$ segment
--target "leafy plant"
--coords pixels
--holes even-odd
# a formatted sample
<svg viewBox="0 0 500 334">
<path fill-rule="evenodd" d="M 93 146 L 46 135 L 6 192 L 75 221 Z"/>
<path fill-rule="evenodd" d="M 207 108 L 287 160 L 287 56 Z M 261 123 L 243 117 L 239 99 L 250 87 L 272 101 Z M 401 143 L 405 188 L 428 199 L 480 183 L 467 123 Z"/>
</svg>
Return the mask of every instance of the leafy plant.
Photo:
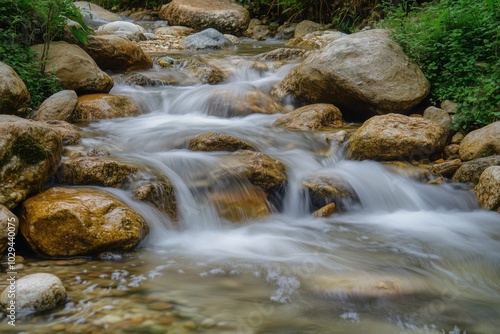
<svg viewBox="0 0 500 334">
<path fill-rule="evenodd" d="M 400 44 L 411 59 L 417 62 L 432 85 L 431 100 L 436 103 L 448 99 L 459 103 L 459 110 L 454 119 L 454 128 L 466 132 L 500 119 L 500 64 L 499 60 L 500 40 L 500 0 L 475 1 L 471 0 L 442 0 L 432 2 L 425 6 L 409 8 L 403 4 L 393 11 L 381 22 L 381 26 L 391 30 L 393 38 Z"/>
</svg>

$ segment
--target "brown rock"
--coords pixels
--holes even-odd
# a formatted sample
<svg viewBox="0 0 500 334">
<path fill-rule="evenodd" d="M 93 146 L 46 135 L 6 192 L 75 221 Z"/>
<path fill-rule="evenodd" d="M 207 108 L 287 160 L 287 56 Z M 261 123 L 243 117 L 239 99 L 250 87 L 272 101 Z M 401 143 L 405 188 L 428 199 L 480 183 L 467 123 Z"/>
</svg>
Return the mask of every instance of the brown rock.
<svg viewBox="0 0 500 334">
<path fill-rule="evenodd" d="M 497 156 L 493 156 L 482 158 L 477 159 L 463 163 L 462 165 L 453 176 L 452 180 L 455 182 L 469 183 L 469 182 L 477 184 L 481 175 L 488 167 L 493 166 L 500 166 L 500 155 L 495 155 Z"/>
<path fill-rule="evenodd" d="M 47 71 L 53 73 L 61 80 L 61 84 L 65 89 L 74 90 L 78 95 L 92 93 L 106 93 L 110 91 L 113 86 L 113 81 L 110 76 L 101 70 L 90 56 L 82 49 L 76 45 L 63 42 L 52 42 L 49 50 L 46 68 Z M 34 52 L 40 57 L 43 50 L 43 45 L 39 44 L 31 47 Z"/>
<path fill-rule="evenodd" d="M 2 78 L 0 81 L 0 114 L 10 114 L 20 116 L 27 116 L 28 112 L 28 106 L 30 99 L 30 95 L 24 82 L 11 67 L 4 63 L 0 62 L 0 77 Z"/>
<path fill-rule="evenodd" d="M 0 146 L 0 203 L 11 209 L 30 195 L 39 192 L 45 183 L 54 173 L 60 161 L 62 153 L 62 146 L 61 139 L 57 131 L 46 125 L 35 121 L 27 120 L 14 116 L 0 115 L 0 131 L 1 135 Z"/>
<path fill-rule="evenodd" d="M 265 61 L 269 60 L 278 61 L 284 60 L 288 61 L 301 60 L 307 57 L 311 52 L 303 49 L 291 48 L 279 48 L 256 56 L 255 59 L 259 61 Z"/>
<path fill-rule="evenodd" d="M 320 130 L 325 128 L 342 126 L 342 115 L 339 109 L 333 105 L 329 104 L 315 104 L 309 105 L 297 109 L 278 118 L 273 124 L 275 126 L 298 130 Z"/>
<path fill-rule="evenodd" d="M 473 131 L 466 135 L 460 144 L 460 156 L 463 161 L 467 161 L 479 158 L 500 154 L 500 121 L 497 121 L 477 130 Z"/>
<path fill-rule="evenodd" d="M 443 157 L 444 155 L 445 159 L 455 159 L 460 157 L 459 152 L 459 148 L 461 147 L 457 144 L 453 144 L 446 146 L 443 152 Z"/>
<path fill-rule="evenodd" d="M 250 19 L 248 11 L 242 6 L 231 0 L 173 0 L 168 4 L 163 6 L 159 13 L 159 17 L 166 20 L 172 25 L 180 25 L 190 27 L 198 31 L 208 28 L 214 28 L 224 33 L 239 35 L 247 29 Z"/>
<path fill-rule="evenodd" d="M 105 119 L 126 117 L 135 116 L 140 114 L 138 107 L 131 97 L 126 96 L 106 94 L 91 94 L 87 95 L 79 96 L 76 111 L 76 115 L 73 122 L 89 122 L 101 119 Z"/>
<path fill-rule="evenodd" d="M 188 147 L 190 150 L 197 151 L 229 151 L 231 152 L 239 150 L 248 150 L 255 151 L 255 148 L 251 145 L 239 139 L 229 135 L 211 132 L 196 137 L 190 140 Z"/>
<path fill-rule="evenodd" d="M 296 26 L 295 30 L 294 35 L 295 38 L 304 36 L 304 35 L 315 32 L 315 31 L 324 30 L 324 25 L 308 20 L 304 20 L 300 22 Z"/>
<path fill-rule="evenodd" d="M 154 205 L 156 208 L 165 213 L 175 222 L 178 220 L 178 208 L 176 199 L 175 190 L 170 180 L 166 178 L 153 178 L 146 173 L 135 173 L 135 174 L 128 176 L 124 185 L 123 188 L 132 192 L 133 199 L 146 201 Z"/>
<path fill-rule="evenodd" d="M 225 73 L 218 68 L 205 62 L 203 59 L 191 58 L 191 59 L 184 61 L 180 64 L 180 69 L 186 72 L 190 76 L 197 79 L 203 84 L 217 84 L 226 81 L 227 77 Z"/>
<path fill-rule="evenodd" d="M 395 160 L 399 159 L 420 160 L 444 149 L 447 137 L 447 132 L 443 127 L 423 118 L 417 118 L 394 114 L 385 115 L 372 117 L 359 128 L 350 139 L 350 143 L 347 152 L 347 157 L 350 159 L 362 160 L 366 159 L 377 160 Z"/>
<path fill-rule="evenodd" d="M 500 166 L 491 166 L 484 170 L 479 179 L 478 183 L 474 189 L 476 195 L 478 199 L 479 204 L 483 207 L 489 210 L 497 210 L 500 214 Z"/>
<path fill-rule="evenodd" d="M 239 187 L 235 187 L 231 189 L 223 190 L 210 194 L 209 198 L 220 216 L 232 222 L 241 222 L 258 219 L 267 216 L 271 213 L 267 200 L 267 195 L 261 188 L 249 185 L 251 186 Z"/>
<path fill-rule="evenodd" d="M 74 188 L 52 188 L 25 201 L 22 208 L 20 229 L 31 248 L 40 255 L 51 256 L 70 256 L 89 255 L 105 251 L 130 251 L 148 234 L 148 225 L 140 216 L 108 193 L 96 189 Z"/>
<path fill-rule="evenodd" d="M 47 121 L 43 122 L 43 123 L 49 126 L 58 133 L 61 139 L 63 146 L 70 145 L 75 145 L 79 143 L 81 138 L 81 134 L 76 126 L 64 121 L 56 120 Z"/>
<path fill-rule="evenodd" d="M 128 176 L 138 171 L 137 167 L 119 162 L 108 158 L 98 157 L 82 157 L 80 158 L 66 160 L 62 162 L 57 173 L 57 177 L 60 183 L 72 185 L 95 185 L 107 187 L 121 187 L 122 181 Z"/>
<path fill-rule="evenodd" d="M 399 175 L 419 181 L 423 181 L 426 182 L 430 180 L 432 176 L 428 169 L 418 166 L 412 165 L 411 163 L 404 161 L 390 161 L 388 162 L 384 162 L 384 166 L 392 172 Z"/>
<path fill-rule="evenodd" d="M 313 210 L 317 210 L 333 202 L 336 204 L 336 208 L 340 208 L 341 204 L 345 202 L 351 202 L 356 200 L 356 195 L 351 187 L 337 177 L 326 175 L 318 175 L 307 178 L 303 181 L 302 185 L 305 190 L 308 191 L 312 207 Z"/>
<path fill-rule="evenodd" d="M 9 240 L 16 237 L 19 225 L 19 221 L 17 217 L 6 207 L 0 204 L 0 258 L 8 248 Z"/>
<path fill-rule="evenodd" d="M 35 116 L 35 119 L 41 121 L 57 120 L 66 121 L 70 121 L 74 116 L 74 112 L 76 108 L 77 102 L 78 97 L 75 91 L 71 90 L 64 90 L 54 94 L 45 100 L 40 106 Z"/>
<path fill-rule="evenodd" d="M 451 144 L 460 144 L 462 140 L 463 140 L 465 136 L 460 132 L 458 132 L 454 134 L 451 139 Z"/>
<path fill-rule="evenodd" d="M 445 110 L 431 106 L 432 107 L 429 107 L 424 111 L 423 118 L 431 121 L 443 127 L 447 133 L 447 138 L 450 132 L 450 128 L 452 124 L 452 120 L 448 113 Z"/>
<path fill-rule="evenodd" d="M 335 203 L 330 203 L 317 210 L 314 212 L 313 213 L 313 217 L 318 218 L 323 218 L 328 217 L 337 212 Z"/>
<path fill-rule="evenodd" d="M 144 70 L 152 68 L 153 63 L 150 57 L 145 54 L 139 46 L 124 38 L 114 35 L 102 35 L 98 36 L 90 36 L 88 44 L 82 45 L 82 47 L 94 60 L 102 70 L 119 71 Z"/>
<path fill-rule="evenodd" d="M 155 35 L 159 35 L 160 36 L 165 35 L 177 37 L 182 37 L 187 36 L 193 33 L 194 31 L 193 29 L 188 27 L 182 26 L 169 26 L 165 27 L 161 27 L 157 29 L 154 31 Z"/>
<path fill-rule="evenodd" d="M 455 160 L 447 161 L 432 165 L 429 169 L 431 173 L 441 175 L 446 177 L 450 177 L 461 167 L 462 163 L 463 162 L 459 159 L 453 159 Z"/>
<path fill-rule="evenodd" d="M 380 30 L 368 30 L 343 37 L 335 40 L 326 47 L 318 52 L 312 54 L 284 78 L 282 82 L 275 86 L 273 93 L 277 98 L 283 99 L 290 95 L 302 104 L 321 103 L 331 103 L 343 110 L 344 116 L 355 119 L 375 114 L 400 113 L 407 113 L 415 106 L 426 97 L 430 90 L 430 85 L 418 66 L 410 62 L 398 44 L 390 39 L 387 32 Z"/>
</svg>

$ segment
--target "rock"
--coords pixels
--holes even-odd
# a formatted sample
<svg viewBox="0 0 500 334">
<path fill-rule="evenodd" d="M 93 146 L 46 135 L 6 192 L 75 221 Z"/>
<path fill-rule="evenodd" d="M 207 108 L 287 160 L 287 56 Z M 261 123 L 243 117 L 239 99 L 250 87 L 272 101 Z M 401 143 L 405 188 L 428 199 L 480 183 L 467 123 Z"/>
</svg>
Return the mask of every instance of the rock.
<svg viewBox="0 0 500 334">
<path fill-rule="evenodd" d="M 231 152 L 239 150 L 248 150 L 255 151 L 256 149 L 251 145 L 239 139 L 229 135 L 219 133 L 212 132 L 203 134 L 191 139 L 188 146 L 189 149 L 195 151 L 229 151 Z"/>
<path fill-rule="evenodd" d="M 211 173 L 213 183 L 223 182 L 227 179 L 236 178 L 240 180 L 244 178 L 248 179 L 250 183 L 260 187 L 268 192 L 284 187 L 287 182 L 287 177 L 285 167 L 281 162 L 262 153 L 247 150 L 235 152 L 228 156 L 221 168 Z"/>
<path fill-rule="evenodd" d="M 28 107 L 30 100 L 30 95 L 25 84 L 15 71 L 11 67 L 4 63 L 0 62 L 0 76 L 3 80 L 0 80 L 0 114 L 10 114 L 23 117 L 27 116 L 29 111 Z"/>
<path fill-rule="evenodd" d="M 165 35 L 177 37 L 182 37 L 187 36 L 193 33 L 194 31 L 193 29 L 188 27 L 182 26 L 167 26 L 165 27 L 161 27 L 155 30 L 154 33 L 156 35 L 160 35 L 158 36 Z"/>
<path fill-rule="evenodd" d="M 466 135 L 460 144 L 460 156 L 463 161 L 467 161 L 479 158 L 500 154 L 500 121 L 497 121 L 477 130 L 473 131 Z"/>
<path fill-rule="evenodd" d="M 432 106 L 425 109 L 423 116 L 424 119 L 427 119 L 435 123 L 440 125 L 445 129 L 447 133 L 447 137 L 448 137 L 450 132 L 450 128 L 452 124 L 452 120 L 448 113 L 444 110 Z"/>
<path fill-rule="evenodd" d="M 216 67 L 207 63 L 207 62 L 200 58 L 191 58 L 187 60 L 180 63 L 179 68 L 193 78 L 199 80 L 203 84 L 209 84 L 214 85 L 223 82 L 227 80 L 227 75 L 223 71 Z"/>
<path fill-rule="evenodd" d="M 23 235 L 32 249 L 38 254 L 46 256 L 72 256 L 89 255 L 107 251 L 131 251 L 145 237 L 149 230 L 147 223 L 136 213 L 127 206 L 108 193 L 97 189 L 75 188 L 61 188 L 55 187 L 25 201 L 22 208 L 20 228 Z"/>
<path fill-rule="evenodd" d="M 313 217 L 318 218 L 324 218 L 328 217 L 337 212 L 335 203 L 330 203 L 317 210 L 314 212 L 313 213 Z"/>
<path fill-rule="evenodd" d="M 470 161 L 465 162 L 462 165 L 453 176 L 452 180 L 455 182 L 470 183 L 477 184 L 481 175 L 488 167 L 493 166 L 500 166 L 500 155 L 490 156 L 491 157 L 480 158 Z"/>
<path fill-rule="evenodd" d="M 462 140 L 463 140 L 465 136 L 460 132 L 458 132 L 454 134 L 451 139 L 451 144 L 460 144 Z"/>
<path fill-rule="evenodd" d="M 216 209 L 219 215 L 220 216 L 230 221 L 235 223 L 258 219 L 267 216 L 271 213 L 267 200 L 267 194 L 260 188 L 255 186 L 235 187 L 233 188 L 215 192 L 209 195 L 209 199 Z"/>
<path fill-rule="evenodd" d="M 311 208 L 314 210 L 318 210 L 331 203 L 336 203 L 336 208 L 341 209 L 346 204 L 357 200 L 357 197 L 352 188 L 337 177 L 326 175 L 315 175 L 305 179 L 302 184 L 303 188 L 308 192 L 311 203 Z"/>
<path fill-rule="evenodd" d="M 64 121 L 53 120 L 49 121 L 42 122 L 49 126 L 58 133 L 61 140 L 63 146 L 70 145 L 75 145 L 79 143 L 81 138 L 81 134 L 76 126 L 73 125 Z"/>
<path fill-rule="evenodd" d="M 289 39 L 294 37 L 295 32 L 297 25 L 297 23 L 293 23 L 289 24 L 287 23 L 283 25 L 278 27 L 277 30 L 275 37 L 278 39 Z"/>
<path fill-rule="evenodd" d="M 460 158 L 459 151 L 460 146 L 457 144 L 453 144 L 446 146 L 443 152 L 443 157 L 446 159 L 455 159 Z"/>
<path fill-rule="evenodd" d="M 73 4 L 80 9 L 85 21 L 91 28 L 95 29 L 102 25 L 112 21 L 121 21 L 122 19 L 119 15 L 111 12 L 93 3 L 85 1 L 77 1 L 73 3 Z"/>
<path fill-rule="evenodd" d="M 450 114 L 454 114 L 457 112 L 458 108 L 458 104 L 455 102 L 449 100 L 445 100 L 441 102 L 441 108 Z"/>
<path fill-rule="evenodd" d="M 428 169 L 423 167 L 415 166 L 408 162 L 404 161 L 391 161 L 387 162 L 384 162 L 384 166 L 390 171 L 401 176 L 423 182 L 428 182 L 432 177 L 432 176 Z"/>
<path fill-rule="evenodd" d="M 300 22 L 296 26 L 295 30 L 294 35 L 295 38 L 304 36 L 304 35 L 315 32 L 316 31 L 325 29 L 324 28 L 323 24 L 318 23 L 308 20 L 304 20 Z"/>
<path fill-rule="evenodd" d="M 254 113 L 270 114 L 285 113 L 285 109 L 271 97 L 255 87 L 248 87 L 248 89 L 235 90 L 233 87 L 224 86 L 217 89 L 212 89 L 204 105 L 209 115 L 224 117 L 245 116 Z"/>
<path fill-rule="evenodd" d="M 258 61 L 266 61 L 268 60 L 279 61 L 283 60 L 290 61 L 302 60 L 310 54 L 311 52 L 303 49 L 289 48 L 280 48 L 258 55 L 254 58 Z"/>
<path fill-rule="evenodd" d="M 144 70 L 152 68 L 153 63 L 150 57 L 146 55 L 140 47 L 128 40 L 116 35 L 104 35 L 102 36 L 90 36 L 88 43 L 82 46 L 85 51 L 90 55 L 101 69 L 105 71 L 121 71 Z"/>
<path fill-rule="evenodd" d="M 285 44 L 286 46 L 299 47 L 310 49 L 322 49 L 332 42 L 347 35 L 344 33 L 336 31 L 323 31 L 321 35 L 316 35 L 316 33 L 312 34 L 308 34 L 301 37 L 294 38 Z"/>
<path fill-rule="evenodd" d="M 273 94 L 281 100 L 290 95 L 301 104 L 322 103 L 331 103 L 343 110 L 344 117 L 355 119 L 365 118 L 375 114 L 400 113 L 407 113 L 427 96 L 431 87 L 429 83 L 416 64 L 411 63 L 398 44 L 390 39 L 384 30 L 371 30 L 352 34 L 335 40 L 323 49 L 307 57 L 300 65 L 295 68 L 275 87 Z"/>
<path fill-rule="evenodd" d="M 159 17 L 166 20 L 172 25 L 180 25 L 190 27 L 196 30 L 201 30 L 209 28 L 214 28 L 222 32 L 236 35 L 240 35 L 247 29 L 250 19 L 248 11 L 242 6 L 233 1 L 229 0 L 174 0 L 162 7 L 159 13 Z"/>
<path fill-rule="evenodd" d="M 62 153 L 62 144 L 58 133 L 46 125 L 35 121 L 27 120 L 14 116 L 0 115 L 0 131 L 1 135 L 0 146 L 0 203 L 10 209 L 14 208 L 22 201 L 30 195 L 39 192 L 48 179 L 52 177 L 60 161 Z"/>
<path fill-rule="evenodd" d="M 17 234 L 18 229 L 19 225 L 19 221 L 17 217 L 6 207 L 0 204 L 0 258 L 8 247 L 8 243 L 14 239 Z"/>
<path fill-rule="evenodd" d="M 60 184 L 79 185 L 96 185 L 106 187 L 116 187 L 120 188 L 123 180 L 128 176 L 138 171 L 137 167 L 116 161 L 109 158 L 97 157 L 80 157 L 82 158 L 71 159 L 63 161 L 60 166 L 56 175 Z"/>
<path fill-rule="evenodd" d="M 101 119 L 105 119 L 127 117 L 136 116 L 140 114 L 139 108 L 131 97 L 119 95 L 103 94 L 91 94 L 87 95 L 79 96 L 76 111 L 76 116 L 73 122 L 89 122 Z"/>
<path fill-rule="evenodd" d="M 351 137 L 347 153 L 348 159 L 362 160 L 366 159 L 377 160 L 396 160 L 401 159 L 416 160 L 420 160 L 444 149 L 447 137 L 447 131 L 441 126 L 427 119 L 411 117 L 397 114 L 387 114 L 389 115 L 375 116 L 366 121 Z"/>
<path fill-rule="evenodd" d="M 463 162 L 459 159 L 455 159 L 453 160 L 447 161 L 430 166 L 429 169 L 431 173 L 441 175 L 445 177 L 452 177 L 455 172 L 461 167 L 462 163 Z"/>
<path fill-rule="evenodd" d="M 74 117 L 74 113 L 77 103 L 77 95 L 75 91 L 71 90 L 64 90 L 54 94 L 45 100 L 40 106 L 35 116 L 35 120 L 43 121 L 52 120 L 70 121 Z"/>
<path fill-rule="evenodd" d="M 186 37 L 182 40 L 181 45 L 183 48 L 192 50 L 209 49 L 219 49 L 229 47 L 234 44 L 226 38 L 223 34 L 213 28 L 209 28 L 199 32 Z"/>
<path fill-rule="evenodd" d="M 64 303 L 67 297 L 66 289 L 60 279 L 54 275 L 46 273 L 39 273 L 28 275 L 16 280 L 15 299 L 16 312 L 41 312 L 49 310 Z M 0 296 L 0 308 L 3 312 L 7 312 L 7 308 L 11 299 L 9 296 L 9 287 L 5 288 Z"/>
<path fill-rule="evenodd" d="M 90 56 L 82 49 L 76 45 L 63 42 L 52 42 L 49 51 L 46 67 L 47 71 L 55 74 L 61 81 L 62 87 L 69 90 L 74 90 L 78 95 L 92 93 L 106 93 L 110 91 L 113 85 L 113 81 L 110 76 L 101 70 Z M 38 44 L 31 47 L 34 52 L 40 57 L 43 50 L 43 44 Z"/>
<path fill-rule="evenodd" d="M 233 35 L 229 34 L 224 34 L 224 37 L 229 40 L 229 41 L 235 45 L 238 45 L 242 43 L 240 39 L 237 37 Z"/>
<path fill-rule="evenodd" d="M 342 126 L 342 115 L 339 109 L 330 104 L 312 104 L 297 109 L 278 118 L 273 124 L 275 126 L 298 130 L 321 130 L 325 128 Z"/>
<path fill-rule="evenodd" d="M 196 79 L 196 80 L 192 78 L 185 73 L 183 73 L 178 69 L 168 69 L 160 71 L 149 71 L 138 73 L 131 73 L 121 76 L 121 80 L 125 83 L 129 85 L 148 86 L 178 86 L 193 85 L 201 83 Z"/>
<path fill-rule="evenodd" d="M 478 183 L 475 187 L 474 190 L 478 200 L 479 204 L 486 209 L 491 210 L 497 210 L 500 214 L 500 166 L 491 166 L 484 170 L 479 179 Z"/>
<path fill-rule="evenodd" d="M 145 34 L 145 30 L 140 26 L 131 22 L 121 21 L 114 21 L 99 27 L 96 32 L 99 35 L 113 35 L 122 36 L 126 38 L 136 42 L 146 40 Z"/>
</svg>

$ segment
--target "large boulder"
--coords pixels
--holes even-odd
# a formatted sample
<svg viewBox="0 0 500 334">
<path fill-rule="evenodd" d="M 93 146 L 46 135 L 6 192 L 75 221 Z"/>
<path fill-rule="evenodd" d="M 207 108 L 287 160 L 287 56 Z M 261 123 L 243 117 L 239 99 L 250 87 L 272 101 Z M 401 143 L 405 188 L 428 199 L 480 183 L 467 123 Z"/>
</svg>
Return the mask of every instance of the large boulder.
<svg viewBox="0 0 500 334">
<path fill-rule="evenodd" d="M 301 104 L 320 103 L 331 103 L 337 106 L 342 110 L 346 118 L 358 119 L 375 114 L 400 113 L 407 113 L 427 96 L 430 90 L 430 85 L 418 66 L 410 62 L 399 45 L 390 39 L 387 32 L 380 30 L 371 30 L 357 33 L 334 40 L 328 46 L 316 53 L 312 54 L 286 76 L 275 88 L 274 92 L 275 96 L 281 99 L 291 96 Z"/>
<path fill-rule="evenodd" d="M 76 45 L 63 42 L 52 42 L 50 46 L 46 67 L 47 71 L 55 74 L 60 80 L 64 89 L 74 90 L 77 94 L 100 93 L 106 93 L 110 91 L 113 86 L 113 81 L 110 76 L 101 70 L 90 56 L 82 49 Z M 41 56 L 43 49 L 43 44 L 38 44 L 31 47 L 34 52 Z"/>
<path fill-rule="evenodd" d="M 28 106 L 30 99 L 30 95 L 25 84 L 22 80 L 12 68 L 4 63 L 0 62 L 0 76 L 3 80 L 0 80 L 0 114 L 11 114 L 19 116 L 26 116 L 28 113 Z"/>
<path fill-rule="evenodd" d="M 477 130 L 473 131 L 466 135 L 464 139 L 461 141 L 459 153 L 462 160 L 467 161 L 479 158 L 500 154 L 500 121 L 497 121 Z"/>
<path fill-rule="evenodd" d="M 0 205 L 0 258 L 8 247 L 10 242 L 15 250 L 15 243 L 12 242 L 17 234 L 19 223 L 18 219 L 9 209 L 2 205 Z"/>
<path fill-rule="evenodd" d="M 151 58 L 144 53 L 141 47 L 122 37 L 113 35 L 104 35 L 100 36 L 90 36 L 88 43 L 82 46 L 85 51 L 90 55 L 102 70 L 119 71 L 144 70 L 152 68 L 153 64 Z"/>
<path fill-rule="evenodd" d="M 20 230 L 30 246 L 37 254 L 48 256 L 69 256 L 90 255 L 105 251 L 131 251 L 146 236 L 149 230 L 147 223 L 140 216 L 110 194 L 101 190 L 81 188 L 52 188 L 27 200 L 23 204 L 20 220 Z"/>
<path fill-rule="evenodd" d="M 197 151 L 226 151 L 249 150 L 255 151 L 255 148 L 251 145 L 239 139 L 229 135 L 219 133 L 211 132 L 209 133 L 203 134 L 191 139 L 189 142 L 188 147 L 190 150 Z"/>
<path fill-rule="evenodd" d="M 91 27 L 95 29 L 104 24 L 114 21 L 119 21 L 123 19 L 117 14 L 111 12 L 93 3 L 85 1 L 77 1 L 73 3 L 76 7 L 80 9 L 86 23 Z"/>
<path fill-rule="evenodd" d="M 481 175 L 478 183 L 475 187 L 474 190 L 478 200 L 479 204 L 483 207 L 490 210 L 497 210 L 500 214 L 500 166 L 491 166 L 486 169 Z"/>
<path fill-rule="evenodd" d="M 45 100 L 40 106 L 35 115 L 35 119 L 40 121 L 55 120 L 70 121 L 74 117 L 74 113 L 77 103 L 77 99 L 78 97 L 75 91 L 71 90 L 64 90 L 54 94 Z"/>
<path fill-rule="evenodd" d="M 0 203 L 10 209 L 14 208 L 22 201 L 30 195 L 39 192 L 48 179 L 53 175 L 60 161 L 62 153 L 62 143 L 59 134 L 49 126 L 33 121 L 7 115 L 0 115 L 0 131 L 1 135 L 0 144 Z"/>
<path fill-rule="evenodd" d="M 133 99 L 127 96 L 107 94 L 90 94 L 88 95 L 79 96 L 76 111 L 76 115 L 72 122 L 88 122 L 101 119 L 119 118 L 140 115 L 140 111 Z"/>
<path fill-rule="evenodd" d="M 95 185 L 107 187 L 120 187 L 124 179 L 128 176 L 138 171 L 137 167 L 120 162 L 109 158 L 97 157 L 81 157 L 79 158 L 66 160 L 62 162 L 58 169 L 57 176 L 59 183 L 73 185 Z"/>
<path fill-rule="evenodd" d="M 463 163 L 453 176 L 452 180 L 456 182 L 468 183 L 472 183 L 477 184 L 481 175 L 488 167 L 493 166 L 500 166 L 500 155 L 493 156 L 480 158 Z"/>
<path fill-rule="evenodd" d="M 366 159 L 375 160 L 396 160 L 400 159 L 413 160 L 420 160 L 428 157 L 434 153 L 441 152 L 445 147 L 447 136 L 447 131 L 440 125 L 426 119 L 415 117 L 411 117 L 398 114 L 387 114 L 389 115 L 374 116 L 367 121 L 351 136 L 347 153 L 348 159 L 362 160 Z"/>
<path fill-rule="evenodd" d="M 181 46 L 186 49 L 196 50 L 205 49 L 218 49 L 230 47 L 234 44 L 221 33 L 215 29 L 211 28 L 208 28 L 202 31 L 188 36 L 183 39 L 181 43 Z"/>
<path fill-rule="evenodd" d="M 333 105 L 329 104 L 314 104 L 302 107 L 280 117 L 272 124 L 275 126 L 298 130 L 319 130 L 330 127 L 342 126 L 342 115 L 339 109 Z"/>
<path fill-rule="evenodd" d="M 159 13 L 160 18 L 167 20 L 172 25 L 180 25 L 190 27 L 197 30 L 202 30 L 208 28 L 214 28 L 224 33 L 240 35 L 247 29 L 250 20 L 249 13 L 244 7 L 231 0 L 174 0 L 162 7 Z"/>
<path fill-rule="evenodd" d="M 24 313 L 31 312 L 43 312 L 51 309 L 65 302 L 67 297 L 66 289 L 60 279 L 54 275 L 46 273 L 38 273 L 25 276 L 15 281 L 15 311 Z M 0 310 L 7 313 L 7 310 L 10 305 L 11 296 L 10 286 L 7 286 L 0 295 Z"/>
</svg>

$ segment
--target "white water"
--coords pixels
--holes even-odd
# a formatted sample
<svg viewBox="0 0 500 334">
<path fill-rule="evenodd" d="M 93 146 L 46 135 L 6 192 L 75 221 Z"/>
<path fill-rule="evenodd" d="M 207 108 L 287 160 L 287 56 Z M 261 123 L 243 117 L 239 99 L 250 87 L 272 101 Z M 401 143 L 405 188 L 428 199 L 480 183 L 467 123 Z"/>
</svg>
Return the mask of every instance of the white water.
<svg viewBox="0 0 500 334">
<path fill-rule="evenodd" d="M 448 332 L 459 331 L 493 333 L 500 320 L 500 215 L 479 209 L 471 192 L 449 185 L 428 185 L 394 174 L 377 162 L 347 161 L 326 143 L 322 133 L 289 131 L 271 127 L 278 115 L 253 115 L 231 118 L 227 112 L 207 103 L 214 90 L 233 91 L 235 101 L 248 90 L 261 90 L 265 93 L 290 70 L 290 65 L 275 72 L 254 72 L 240 59 L 227 70 L 233 73 L 229 83 L 215 86 L 159 87 L 149 89 L 117 85 L 111 93 L 130 95 L 141 104 L 145 114 L 138 117 L 95 122 L 86 128 L 87 138 L 82 142 L 87 148 L 104 147 L 117 159 L 143 165 L 155 173 L 167 176 L 173 182 L 179 207 L 179 223 L 175 223 L 150 205 L 132 200 L 124 190 L 106 189 L 126 202 L 146 219 L 151 228 L 150 236 L 143 242 L 141 250 L 160 266 L 171 260 L 180 272 L 193 270 L 200 276 L 198 284 L 203 285 L 203 277 L 231 273 L 247 273 L 262 278 L 263 284 L 271 286 L 273 291 L 266 300 L 287 305 L 298 305 L 298 319 L 308 313 L 313 322 L 322 323 L 312 333 L 328 333 L 334 327 L 345 332 Z M 225 163 L 228 152 L 206 153 L 187 151 L 187 143 L 192 137 L 212 131 L 231 135 L 250 143 L 260 151 L 285 163 L 289 181 L 283 201 L 283 210 L 260 220 L 234 225 L 219 217 L 207 198 L 206 187 L 214 170 Z M 308 197 L 302 189 L 302 180 L 313 175 L 328 175 L 341 178 L 353 189 L 360 201 L 347 206 L 343 213 L 321 219 L 312 219 Z M 275 312 L 263 323 L 262 333 L 302 332 L 300 323 L 284 320 Z M 240 305 L 228 297 L 221 304 L 227 303 L 236 315 Z M 381 282 L 393 282 L 397 289 L 376 288 Z M 247 180 L 234 180 L 236 187 L 247 187 Z M 161 276 L 151 281 L 161 284 Z M 266 332 L 266 325 L 276 329 Z M 259 333 L 259 325 L 251 328 Z M 440 308 L 433 309 L 437 300 Z M 286 321 L 296 325 L 285 326 Z"/>
</svg>

